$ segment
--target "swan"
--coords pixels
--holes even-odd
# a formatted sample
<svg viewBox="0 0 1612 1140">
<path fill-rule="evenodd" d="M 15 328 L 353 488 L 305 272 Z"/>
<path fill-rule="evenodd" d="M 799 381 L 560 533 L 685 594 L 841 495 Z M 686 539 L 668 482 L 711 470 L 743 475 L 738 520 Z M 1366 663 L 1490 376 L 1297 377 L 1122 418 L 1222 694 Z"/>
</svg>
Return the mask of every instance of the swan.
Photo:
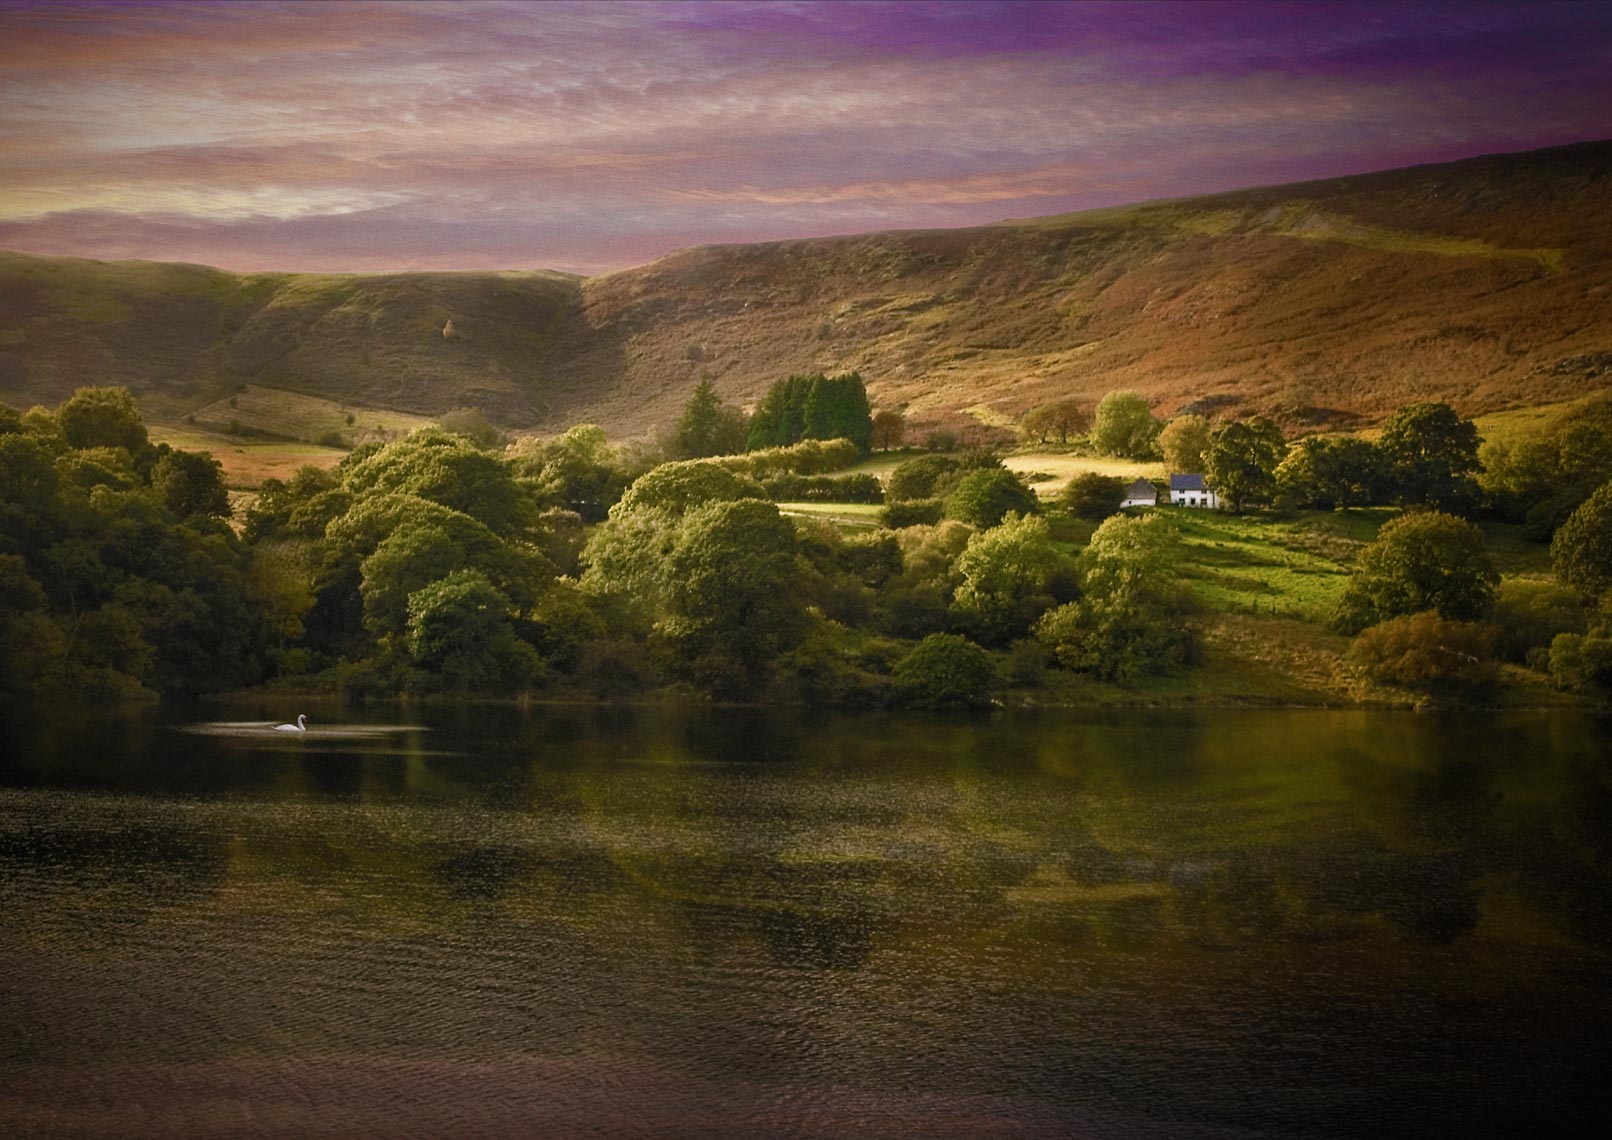
<svg viewBox="0 0 1612 1140">
<path fill-rule="evenodd" d="M 291 732 L 307 732 L 306 723 L 306 714 L 299 714 L 295 724 L 286 723 L 274 726 L 274 731 Z"/>
</svg>

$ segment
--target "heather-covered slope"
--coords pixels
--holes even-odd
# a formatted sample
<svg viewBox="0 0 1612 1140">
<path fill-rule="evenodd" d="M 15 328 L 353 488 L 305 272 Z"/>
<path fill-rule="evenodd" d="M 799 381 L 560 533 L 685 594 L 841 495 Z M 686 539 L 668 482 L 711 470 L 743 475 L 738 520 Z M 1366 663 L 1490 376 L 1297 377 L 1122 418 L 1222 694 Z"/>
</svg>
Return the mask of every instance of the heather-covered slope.
<svg viewBox="0 0 1612 1140">
<path fill-rule="evenodd" d="M 471 404 L 510 424 L 555 428 L 586 419 L 629 433 L 672 418 L 699 370 L 709 370 L 727 398 L 744 403 L 789 372 L 859 368 L 879 405 L 906 404 L 913 420 L 1001 423 L 1038 401 L 1136 387 L 1167 412 L 1193 402 L 1317 423 L 1368 421 L 1411 399 L 1448 399 L 1467 414 L 1568 398 L 1612 384 L 1612 142 L 958 230 L 908 232 L 686 250 L 644 266 L 588 280 L 544 272 L 374 275 L 229 274 L 200 267 L 0 255 L 0 400 L 53 403 L 81 383 L 128 383 L 158 416 L 187 411 L 247 383 L 319 394 L 342 402 L 430 413 Z"/>
</svg>

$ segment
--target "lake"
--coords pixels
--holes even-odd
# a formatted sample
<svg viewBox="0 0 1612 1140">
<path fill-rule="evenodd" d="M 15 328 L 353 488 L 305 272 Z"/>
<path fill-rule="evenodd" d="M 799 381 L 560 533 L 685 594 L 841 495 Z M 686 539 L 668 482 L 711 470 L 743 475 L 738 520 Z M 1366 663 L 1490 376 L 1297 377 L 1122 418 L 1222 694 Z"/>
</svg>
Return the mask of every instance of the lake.
<svg viewBox="0 0 1612 1140">
<path fill-rule="evenodd" d="M 436 707 L 353 710 L 308 704 L 129 711 L 5 711 L 0 805 L 0 1134 L 33 1137 L 1379 1137 L 1571 1135 L 1612 1106 L 1612 722 L 1587 715 L 1267 711 L 1022 712 L 955 718 L 711 709 Z M 303 710 L 311 717 L 305 737 L 262 728 Z"/>
</svg>

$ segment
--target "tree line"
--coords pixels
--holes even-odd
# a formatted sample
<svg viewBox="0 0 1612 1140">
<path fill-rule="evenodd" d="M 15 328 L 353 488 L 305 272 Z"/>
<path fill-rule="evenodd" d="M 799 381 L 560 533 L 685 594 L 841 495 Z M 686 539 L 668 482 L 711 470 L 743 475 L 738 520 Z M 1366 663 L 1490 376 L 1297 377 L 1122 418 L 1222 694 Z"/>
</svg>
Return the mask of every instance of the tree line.
<svg viewBox="0 0 1612 1140">
<path fill-rule="evenodd" d="M 872 418 L 859 377 L 783 380 L 746 424 L 745 450 L 669 459 L 665 449 L 614 443 L 595 425 L 508 445 L 436 427 L 354 449 L 331 471 L 306 466 L 288 480 L 266 480 L 236 533 L 218 465 L 208 456 L 152 444 L 126 390 L 82 389 L 55 410 L 0 411 L 0 690 L 7 695 L 189 693 L 267 683 L 353 694 L 568 692 L 611 698 L 651 689 L 705 698 L 934 707 L 987 704 L 1003 686 L 1032 689 L 1059 672 L 1123 685 L 1195 665 L 1195 604 L 1177 577 L 1180 536 L 1167 513 L 1126 513 L 1088 478 L 1051 504 L 990 451 L 926 453 L 897 465 L 881 487 L 843 471 L 873 446 Z M 1396 412 L 1377 439 L 1285 440 L 1268 420 L 1210 424 L 1202 456 L 1211 482 L 1238 507 L 1342 507 L 1390 498 L 1409 508 L 1363 550 L 1333 618 L 1362 672 L 1388 683 L 1435 692 L 1478 692 L 1504 659 L 1548 670 L 1565 688 L 1611 689 L 1612 457 L 1590 455 L 1603 442 L 1565 428 L 1531 445 L 1480 455 L 1475 427 L 1441 404 Z M 1550 527 L 1556 582 L 1502 583 L 1471 513 L 1498 512 Z M 811 497 L 882 500 L 881 526 L 858 532 L 783 515 L 778 500 Z M 700 427 L 733 422 L 702 380 L 681 417 L 672 444 L 717 437 Z M 1083 514 L 1100 525 L 1081 543 L 1063 520 Z M 1578 415 L 1574 425 L 1612 414 L 1609 400 Z M 1563 514 L 1568 488 L 1591 488 Z M 823 437 L 855 420 L 860 436 Z"/>
</svg>

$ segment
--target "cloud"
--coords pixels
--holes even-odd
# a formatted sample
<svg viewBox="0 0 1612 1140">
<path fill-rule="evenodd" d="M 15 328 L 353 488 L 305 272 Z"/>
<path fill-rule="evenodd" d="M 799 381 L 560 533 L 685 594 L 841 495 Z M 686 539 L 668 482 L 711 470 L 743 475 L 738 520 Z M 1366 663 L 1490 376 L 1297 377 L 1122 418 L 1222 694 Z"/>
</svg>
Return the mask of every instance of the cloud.
<svg viewBox="0 0 1612 1140">
<path fill-rule="evenodd" d="M 195 259 L 242 267 L 532 266 L 615 268 L 689 243 L 804 236 L 870 227 L 951 225 L 1612 135 L 1612 21 L 1598 7 L 1568 4 L 973 4 L 947 3 L 585 3 L 110 5 L 0 3 L 0 242 L 33 251 Z"/>
</svg>

